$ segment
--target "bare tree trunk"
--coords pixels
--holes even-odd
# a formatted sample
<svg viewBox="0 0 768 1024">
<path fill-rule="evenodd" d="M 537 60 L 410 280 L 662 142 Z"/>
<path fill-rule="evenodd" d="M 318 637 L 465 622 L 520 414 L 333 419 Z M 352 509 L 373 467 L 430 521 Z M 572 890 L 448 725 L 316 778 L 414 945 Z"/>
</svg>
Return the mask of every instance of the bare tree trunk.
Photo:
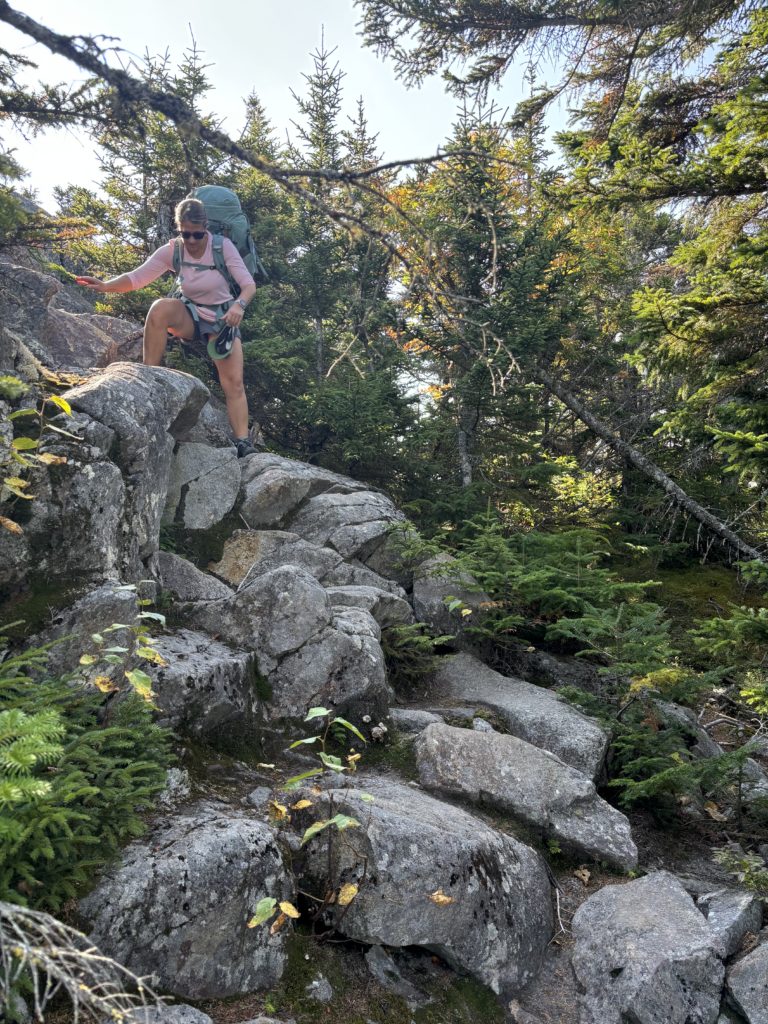
<svg viewBox="0 0 768 1024">
<path fill-rule="evenodd" d="M 725 543 L 736 550 L 742 558 L 759 561 L 765 563 L 765 557 L 756 549 L 745 542 L 724 523 L 689 496 L 662 470 L 648 459 L 635 447 L 622 439 L 606 424 L 591 413 L 581 401 L 560 382 L 545 370 L 538 368 L 531 373 L 532 378 L 545 386 L 591 430 L 613 450 L 667 493 L 675 503 Z"/>
<path fill-rule="evenodd" d="M 323 322 L 321 317 L 315 317 L 315 347 L 316 369 L 316 377 L 318 382 L 322 381 L 325 371 L 325 340 Z"/>
<path fill-rule="evenodd" d="M 459 426 L 457 432 L 457 444 L 462 487 L 466 488 L 472 485 L 473 479 L 473 475 L 471 461 L 469 455 L 469 440 L 468 433 L 463 427 Z"/>
</svg>

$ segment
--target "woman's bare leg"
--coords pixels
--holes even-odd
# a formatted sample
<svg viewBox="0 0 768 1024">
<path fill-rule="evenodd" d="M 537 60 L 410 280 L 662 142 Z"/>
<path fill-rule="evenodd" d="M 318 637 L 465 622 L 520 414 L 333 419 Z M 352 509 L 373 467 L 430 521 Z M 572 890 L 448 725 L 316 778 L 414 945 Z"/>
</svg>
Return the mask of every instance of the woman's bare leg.
<svg viewBox="0 0 768 1024">
<path fill-rule="evenodd" d="M 181 299 L 164 298 L 155 301 L 149 311 L 145 321 L 143 347 L 143 362 L 148 365 L 157 366 L 161 365 L 165 352 L 168 332 L 187 340 L 192 340 L 195 332 L 194 320 Z"/>
<path fill-rule="evenodd" d="M 243 353 L 240 339 L 236 339 L 229 356 L 225 359 L 214 361 L 219 376 L 219 380 L 225 395 L 228 416 L 235 438 L 242 438 L 248 435 L 248 409 L 243 380 Z"/>
</svg>

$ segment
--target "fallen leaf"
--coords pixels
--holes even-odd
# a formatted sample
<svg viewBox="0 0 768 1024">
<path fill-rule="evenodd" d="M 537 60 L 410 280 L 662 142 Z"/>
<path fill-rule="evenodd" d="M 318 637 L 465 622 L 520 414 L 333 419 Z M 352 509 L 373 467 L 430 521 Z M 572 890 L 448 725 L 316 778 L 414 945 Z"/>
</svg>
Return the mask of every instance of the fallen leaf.
<svg viewBox="0 0 768 1024">
<path fill-rule="evenodd" d="M 445 894 L 441 888 L 429 895 L 430 900 L 438 906 L 446 906 L 455 902 L 454 898 Z"/>
<path fill-rule="evenodd" d="M 281 912 L 270 927 L 270 934 L 273 935 L 277 933 L 281 929 L 288 919 L 288 916 L 284 913 Z"/>
<path fill-rule="evenodd" d="M 273 800 L 271 800 L 268 804 L 270 816 L 273 820 L 279 821 L 286 820 L 290 820 L 290 816 L 287 807 Z"/>
<path fill-rule="evenodd" d="M 1 526 L 10 532 L 17 535 L 23 535 L 23 529 L 15 522 L 3 516 L 0 516 L 0 526 Z"/>
<path fill-rule="evenodd" d="M 712 801 L 708 801 L 704 803 L 704 809 L 708 816 L 714 820 L 720 822 L 724 822 L 728 820 L 728 816 L 722 813 L 716 803 Z"/>
<path fill-rule="evenodd" d="M 337 901 L 340 906 L 346 906 L 351 903 L 358 893 L 359 887 L 352 883 L 344 884 L 339 891 Z"/>
<path fill-rule="evenodd" d="M 303 799 L 290 806 L 292 810 L 300 811 L 307 808 L 313 806 L 312 801 L 307 799 Z"/>
<path fill-rule="evenodd" d="M 588 885 L 591 878 L 591 873 L 586 866 L 581 866 L 573 872 L 574 877 L 578 878 L 586 887 Z"/>
<path fill-rule="evenodd" d="M 66 464 L 68 460 L 65 456 L 58 456 L 48 452 L 44 452 L 37 456 L 37 461 L 46 465 L 61 465 Z"/>
<path fill-rule="evenodd" d="M 117 691 L 118 687 L 110 677 L 102 675 L 100 675 L 93 680 L 93 684 L 103 693 L 109 693 Z"/>
<path fill-rule="evenodd" d="M 284 915 L 293 919 L 297 919 L 300 917 L 300 913 L 290 901 L 283 901 L 279 903 L 280 909 Z"/>
</svg>

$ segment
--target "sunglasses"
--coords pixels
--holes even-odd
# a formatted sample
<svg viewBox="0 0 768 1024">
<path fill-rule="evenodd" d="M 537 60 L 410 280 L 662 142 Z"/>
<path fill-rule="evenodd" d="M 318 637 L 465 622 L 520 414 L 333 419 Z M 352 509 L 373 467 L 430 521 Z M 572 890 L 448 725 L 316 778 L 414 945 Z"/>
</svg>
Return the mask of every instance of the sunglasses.
<svg viewBox="0 0 768 1024">
<path fill-rule="evenodd" d="M 202 240 L 206 236 L 207 232 L 205 231 L 182 231 L 178 232 L 185 241 L 191 238 L 197 240 Z"/>
</svg>

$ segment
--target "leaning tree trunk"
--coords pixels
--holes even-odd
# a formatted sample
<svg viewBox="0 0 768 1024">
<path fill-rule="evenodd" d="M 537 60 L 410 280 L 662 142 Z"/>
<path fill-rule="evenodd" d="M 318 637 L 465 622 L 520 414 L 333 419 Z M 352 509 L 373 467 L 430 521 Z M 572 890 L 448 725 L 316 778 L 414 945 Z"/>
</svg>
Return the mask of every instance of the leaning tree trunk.
<svg viewBox="0 0 768 1024">
<path fill-rule="evenodd" d="M 648 459 L 636 448 L 618 436 L 609 426 L 592 414 L 580 400 L 546 370 L 537 367 L 531 374 L 532 379 L 545 386 L 595 434 L 628 462 L 666 492 L 675 503 L 742 556 L 750 560 L 765 562 L 764 556 L 755 548 L 746 543 L 724 523 L 689 496 L 662 470 Z"/>
</svg>

